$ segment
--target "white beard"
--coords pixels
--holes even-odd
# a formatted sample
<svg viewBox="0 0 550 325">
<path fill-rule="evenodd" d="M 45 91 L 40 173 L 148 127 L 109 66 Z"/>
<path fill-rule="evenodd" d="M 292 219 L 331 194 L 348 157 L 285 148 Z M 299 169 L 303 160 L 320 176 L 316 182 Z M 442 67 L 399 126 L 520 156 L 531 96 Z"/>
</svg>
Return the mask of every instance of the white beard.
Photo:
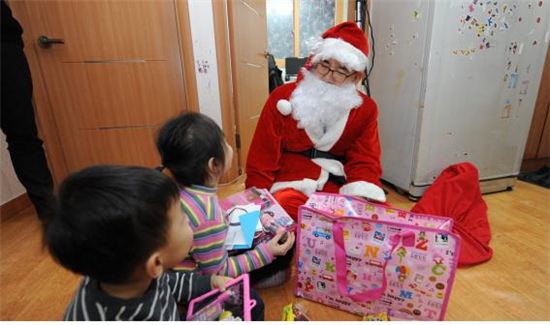
<svg viewBox="0 0 550 325">
<path fill-rule="evenodd" d="M 298 121 L 298 127 L 306 130 L 313 136 L 320 138 L 324 135 L 328 126 L 333 124 L 348 113 L 352 109 L 362 104 L 362 99 L 358 92 L 354 83 L 348 83 L 338 86 L 330 84 L 321 80 L 313 73 L 303 69 L 303 79 L 298 85 L 290 97 L 290 102 L 292 106 L 292 115 L 294 119 Z"/>
</svg>

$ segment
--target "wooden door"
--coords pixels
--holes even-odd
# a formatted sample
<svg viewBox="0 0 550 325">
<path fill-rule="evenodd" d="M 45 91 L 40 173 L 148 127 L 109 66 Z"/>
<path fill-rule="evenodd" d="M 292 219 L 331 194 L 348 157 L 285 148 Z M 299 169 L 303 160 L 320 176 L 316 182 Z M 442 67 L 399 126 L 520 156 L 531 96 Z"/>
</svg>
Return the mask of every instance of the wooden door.
<svg viewBox="0 0 550 325">
<path fill-rule="evenodd" d="M 228 0 L 228 7 L 229 22 L 230 30 L 231 60 L 237 132 L 240 139 L 239 154 L 239 166 L 245 167 L 249 148 L 259 116 L 269 93 L 267 57 L 267 31 L 266 8 L 265 0 Z"/>
<path fill-rule="evenodd" d="M 550 47 L 547 51 L 546 59 L 542 75 L 537 99 L 524 154 L 521 171 L 532 171 L 550 163 Z"/>
<path fill-rule="evenodd" d="M 33 71 L 33 77 L 41 76 L 61 146 L 65 165 L 68 172 L 93 164 L 106 163 L 154 166 L 160 164 L 154 143 L 157 128 L 168 118 L 186 109 L 186 99 L 178 36 L 175 6 L 173 1 L 56 1 L 37 1 L 11 2 L 15 14 L 25 10 L 26 20 L 24 36 L 37 58 L 39 71 Z M 41 35 L 61 40 L 65 43 L 41 47 L 36 41 Z"/>
</svg>

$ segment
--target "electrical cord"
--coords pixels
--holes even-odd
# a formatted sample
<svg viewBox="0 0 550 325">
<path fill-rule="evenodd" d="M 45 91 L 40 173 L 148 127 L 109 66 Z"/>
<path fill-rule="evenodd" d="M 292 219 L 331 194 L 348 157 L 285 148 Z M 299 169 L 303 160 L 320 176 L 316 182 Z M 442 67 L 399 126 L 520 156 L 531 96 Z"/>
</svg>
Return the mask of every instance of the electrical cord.
<svg viewBox="0 0 550 325">
<path fill-rule="evenodd" d="M 375 51 L 375 42 L 371 20 L 370 12 L 368 8 L 369 7 L 365 5 L 366 12 L 368 20 L 369 33 L 370 35 L 371 41 L 372 47 L 371 45 L 372 53 L 371 65 L 368 71 L 368 75 L 369 77 L 374 67 Z"/>
<path fill-rule="evenodd" d="M 374 67 L 375 51 L 375 41 L 374 37 L 373 30 L 369 8 L 366 0 L 357 0 L 356 5 L 356 10 L 359 3 L 359 20 L 357 21 L 360 25 L 362 30 L 365 31 L 365 22 L 367 18 L 368 20 L 369 36 L 370 40 L 372 56 L 371 57 L 371 65 L 365 71 L 365 77 L 362 83 L 366 90 L 368 96 L 371 97 L 369 78 L 371 74 Z"/>
</svg>

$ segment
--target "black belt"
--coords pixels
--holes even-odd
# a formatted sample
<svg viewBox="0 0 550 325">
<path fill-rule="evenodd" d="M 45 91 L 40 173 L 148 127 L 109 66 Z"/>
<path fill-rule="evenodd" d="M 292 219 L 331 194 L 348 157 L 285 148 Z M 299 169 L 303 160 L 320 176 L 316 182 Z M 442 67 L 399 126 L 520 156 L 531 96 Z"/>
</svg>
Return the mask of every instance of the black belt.
<svg viewBox="0 0 550 325">
<path fill-rule="evenodd" d="M 295 152 L 295 153 L 303 155 L 310 158 L 310 159 L 319 158 L 333 159 L 341 162 L 344 163 L 346 157 L 342 156 L 338 156 L 326 151 L 321 151 L 314 148 L 311 149 L 299 152 Z"/>
<path fill-rule="evenodd" d="M 318 158 L 333 159 L 345 163 L 345 156 L 338 156 L 326 151 L 321 151 L 314 148 L 299 152 L 290 152 L 293 153 L 300 154 L 310 158 L 311 159 Z M 346 182 L 345 176 L 337 176 L 330 173 L 328 180 L 340 186 L 344 185 Z"/>
<path fill-rule="evenodd" d="M 340 186 L 344 185 L 346 182 L 346 180 L 344 176 L 338 176 L 331 174 L 329 174 L 328 182 L 329 181 L 330 181 Z"/>
</svg>

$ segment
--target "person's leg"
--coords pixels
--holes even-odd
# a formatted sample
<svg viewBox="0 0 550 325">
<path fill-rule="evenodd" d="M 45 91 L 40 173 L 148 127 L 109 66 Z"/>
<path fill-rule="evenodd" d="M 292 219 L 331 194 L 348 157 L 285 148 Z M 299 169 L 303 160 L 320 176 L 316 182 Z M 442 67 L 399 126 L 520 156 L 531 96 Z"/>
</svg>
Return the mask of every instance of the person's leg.
<svg viewBox="0 0 550 325">
<path fill-rule="evenodd" d="M 294 221 L 297 221 L 298 211 L 299 206 L 303 205 L 307 201 L 308 197 L 301 192 L 291 188 L 286 188 L 273 193 L 273 196 L 286 212 L 291 216 Z"/>
<path fill-rule="evenodd" d="M 281 285 L 287 282 L 290 277 L 289 274 L 292 260 L 294 256 L 294 247 L 288 251 L 286 255 L 278 257 L 271 263 L 249 273 L 250 280 L 251 284 L 254 288 L 261 289 L 273 287 Z"/>
<path fill-rule="evenodd" d="M 51 211 L 53 200 L 53 182 L 42 145 L 42 140 L 38 138 L 38 134 L 36 126 L 32 101 L 32 82 L 29 68 L 22 47 L 16 44 L 9 44 L 3 43 L 1 51 L 1 111 L 0 115 L 2 131 L 5 135 L 14 169 L 18 178 L 26 189 L 30 199 L 34 205 L 40 218 L 44 219 Z"/>
<path fill-rule="evenodd" d="M 256 306 L 252 309 L 251 313 L 251 317 L 252 321 L 263 321 L 264 319 L 264 315 L 265 307 L 264 303 L 262 299 L 256 291 L 252 289 L 250 289 L 250 298 L 256 301 Z"/>
</svg>

